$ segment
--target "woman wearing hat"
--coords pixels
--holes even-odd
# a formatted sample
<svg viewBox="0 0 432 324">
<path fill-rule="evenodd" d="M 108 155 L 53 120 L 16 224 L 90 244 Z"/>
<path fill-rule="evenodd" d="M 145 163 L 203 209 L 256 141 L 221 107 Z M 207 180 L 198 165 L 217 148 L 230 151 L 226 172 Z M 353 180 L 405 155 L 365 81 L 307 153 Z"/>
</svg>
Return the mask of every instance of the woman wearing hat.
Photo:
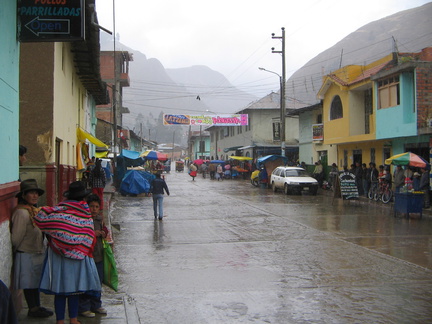
<svg viewBox="0 0 432 324">
<path fill-rule="evenodd" d="M 47 235 L 48 241 L 47 255 L 44 263 L 40 285 L 40 290 L 48 294 L 54 294 L 55 309 L 57 324 L 64 324 L 66 302 L 67 300 L 70 323 L 79 323 L 78 318 L 79 294 L 84 293 L 97 296 L 101 294 L 101 286 L 92 253 L 96 241 L 92 217 L 88 206 L 84 199 L 90 192 L 82 181 L 77 181 L 70 184 L 69 189 L 63 195 L 68 199 L 53 207 L 43 207 L 34 218 L 36 225 Z"/>
<path fill-rule="evenodd" d="M 18 204 L 13 213 L 11 225 L 11 237 L 14 254 L 14 283 L 15 289 L 23 289 L 24 294 L 28 307 L 28 316 L 35 317 L 47 317 L 53 315 L 52 311 L 40 306 L 39 282 L 40 280 L 44 257 L 44 252 L 43 235 L 39 228 L 34 225 L 34 217 L 37 213 L 39 209 L 36 207 L 40 196 L 44 194 L 44 190 L 39 187 L 35 179 L 28 179 L 21 182 L 20 187 L 20 191 L 16 196 L 18 199 Z"/>
</svg>

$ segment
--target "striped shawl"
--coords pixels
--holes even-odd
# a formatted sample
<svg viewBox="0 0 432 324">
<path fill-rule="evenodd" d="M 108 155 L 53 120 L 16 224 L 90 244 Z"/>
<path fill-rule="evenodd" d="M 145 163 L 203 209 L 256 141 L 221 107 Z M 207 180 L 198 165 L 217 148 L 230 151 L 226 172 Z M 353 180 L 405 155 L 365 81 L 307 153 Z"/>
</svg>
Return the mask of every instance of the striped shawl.
<svg viewBox="0 0 432 324">
<path fill-rule="evenodd" d="M 60 203 L 54 207 L 42 207 L 38 214 L 34 218 L 35 225 L 39 227 L 41 231 L 48 235 L 50 245 L 56 253 L 60 254 L 67 258 L 82 260 L 87 256 L 91 256 L 95 241 L 95 237 L 93 221 L 87 203 L 83 201 L 66 201 Z"/>
</svg>

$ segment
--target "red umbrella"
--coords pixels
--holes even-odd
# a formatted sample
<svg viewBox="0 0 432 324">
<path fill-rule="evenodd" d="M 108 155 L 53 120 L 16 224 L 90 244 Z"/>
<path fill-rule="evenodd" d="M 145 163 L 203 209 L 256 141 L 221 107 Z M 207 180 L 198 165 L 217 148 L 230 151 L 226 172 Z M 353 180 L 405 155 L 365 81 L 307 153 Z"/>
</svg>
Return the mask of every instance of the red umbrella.
<svg viewBox="0 0 432 324">
<path fill-rule="evenodd" d="M 197 159 L 193 161 L 194 164 L 201 165 L 205 162 L 203 159 Z"/>
</svg>

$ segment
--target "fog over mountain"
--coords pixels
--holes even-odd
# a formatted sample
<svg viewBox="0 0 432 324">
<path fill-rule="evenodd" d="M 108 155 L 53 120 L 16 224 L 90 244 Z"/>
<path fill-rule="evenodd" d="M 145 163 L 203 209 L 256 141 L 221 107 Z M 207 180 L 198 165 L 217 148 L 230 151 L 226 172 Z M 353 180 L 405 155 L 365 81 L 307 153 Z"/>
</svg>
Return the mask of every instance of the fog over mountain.
<svg viewBox="0 0 432 324">
<path fill-rule="evenodd" d="M 418 52 L 427 47 L 432 46 L 432 2 L 420 7 L 406 10 L 368 24 L 353 32 L 333 46 L 319 54 L 294 73 L 286 82 L 286 96 L 296 98 L 299 102 L 311 105 L 318 102 L 316 95 L 322 84 L 322 76 L 327 74 L 343 66 L 355 64 L 361 65 L 368 64 L 381 58 L 394 51 L 405 52 Z"/>
<path fill-rule="evenodd" d="M 116 41 L 116 50 L 124 50 L 133 53 L 134 61 L 130 62 L 130 74 L 131 86 L 123 89 L 123 104 L 132 112 L 124 115 L 124 124 L 137 132 L 140 124 L 144 125 L 144 135 L 152 129 L 157 141 L 168 141 L 165 136 L 173 137 L 173 133 L 165 134 L 159 126 L 161 113 L 185 114 L 214 113 L 232 113 L 240 110 L 258 98 L 235 87 L 220 73 L 205 66 L 196 66 L 173 69 L 165 69 L 161 62 L 155 58 L 147 59 L 146 55 Z M 301 106 L 314 104 L 318 102 L 316 95 L 322 84 L 322 76 L 342 66 L 353 64 L 364 65 L 379 59 L 394 51 L 405 52 L 417 52 L 424 48 L 432 45 L 432 2 L 420 7 L 404 11 L 370 23 L 353 32 L 333 46 L 313 58 L 288 79 L 286 85 L 286 97 L 298 100 Z M 101 32 L 101 50 L 113 50 L 112 38 Z"/>
</svg>

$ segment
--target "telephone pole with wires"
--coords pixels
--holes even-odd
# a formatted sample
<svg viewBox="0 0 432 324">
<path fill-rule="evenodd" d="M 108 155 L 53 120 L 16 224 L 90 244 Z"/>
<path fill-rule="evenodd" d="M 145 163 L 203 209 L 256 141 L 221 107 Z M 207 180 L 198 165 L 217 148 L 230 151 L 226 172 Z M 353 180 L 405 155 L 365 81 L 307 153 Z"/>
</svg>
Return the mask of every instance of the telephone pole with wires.
<svg viewBox="0 0 432 324">
<path fill-rule="evenodd" d="M 282 50 L 278 51 L 273 47 L 272 49 L 272 53 L 276 53 L 281 54 L 282 58 L 282 71 L 280 95 L 281 96 L 280 119 L 281 119 L 280 123 L 280 127 L 281 155 L 286 157 L 285 150 L 285 117 L 286 113 L 285 92 L 286 75 L 285 60 L 285 29 L 286 28 L 282 27 L 282 36 L 276 36 L 272 32 L 272 39 L 280 39 L 282 42 Z"/>
</svg>

